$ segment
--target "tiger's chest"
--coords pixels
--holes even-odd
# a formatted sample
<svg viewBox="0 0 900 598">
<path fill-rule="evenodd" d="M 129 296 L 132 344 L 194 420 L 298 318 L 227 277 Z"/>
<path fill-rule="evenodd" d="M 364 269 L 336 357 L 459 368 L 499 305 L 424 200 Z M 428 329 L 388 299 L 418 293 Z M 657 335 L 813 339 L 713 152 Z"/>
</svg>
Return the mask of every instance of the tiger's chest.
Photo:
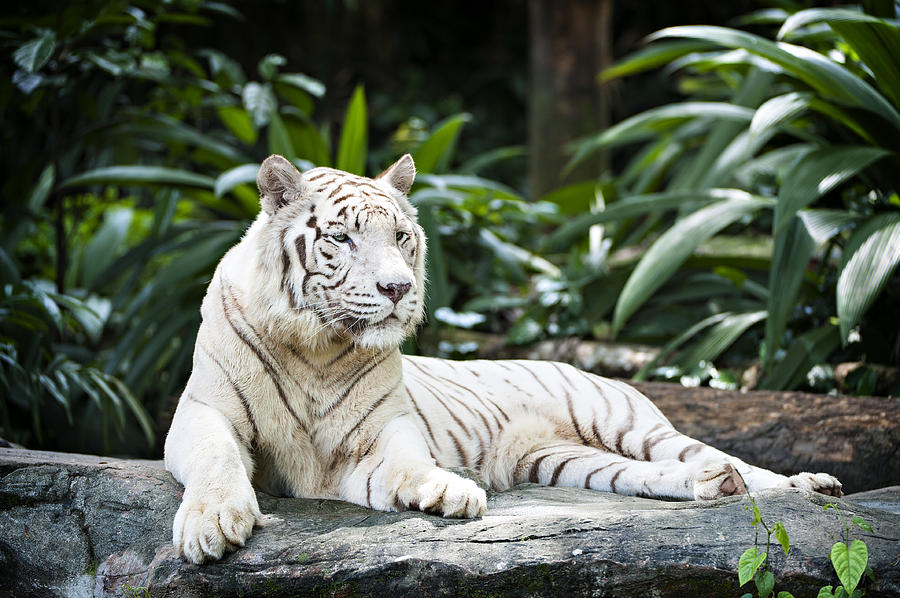
<svg viewBox="0 0 900 598">
<path fill-rule="evenodd" d="M 333 497 L 342 476 L 359 462 L 361 455 L 378 437 L 378 433 L 390 419 L 406 413 L 406 406 L 396 391 L 400 381 L 398 352 L 396 357 L 380 354 L 378 359 L 347 356 L 334 360 L 329 369 L 293 355 L 285 356 L 282 360 L 289 365 L 282 370 L 291 373 L 277 380 L 281 388 L 260 387 L 257 395 L 253 397 L 255 409 L 268 414 L 259 430 L 259 441 L 254 451 L 260 468 L 257 477 L 260 486 L 278 494 Z"/>
</svg>

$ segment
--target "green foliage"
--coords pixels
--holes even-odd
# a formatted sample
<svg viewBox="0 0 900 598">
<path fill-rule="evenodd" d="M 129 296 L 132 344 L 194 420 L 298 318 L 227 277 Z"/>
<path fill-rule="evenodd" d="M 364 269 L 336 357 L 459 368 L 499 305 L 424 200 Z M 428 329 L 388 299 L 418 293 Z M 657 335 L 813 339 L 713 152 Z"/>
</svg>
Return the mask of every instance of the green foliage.
<svg viewBox="0 0 900 598">
<path fill-rule="evenodd" d="M 197 47 L 191 32 L 209 23 L 209 13 L 240 14 L 227 4 L 189 0 L 129 5 L 113 0 L 55 6 L 22 22 L 5 21 L 4 39 L 14 50 L 15 71 L 6 78 L 8 94 L 1 95 L 6 145 L 18 147 L 4 163 L 0 273 L 5 281 L 0 326 L 3 397 L 0 403 L 0 435 L 33 446 L 85 451 L 150 454 L 190 370 L 200 303 L 216 263 L 259 210 L 255 181 L 259 163 L 270 153 L 282 153 L 302 169 L 329 165 L 356 173 L 373 175 L 397 157 L 390 149 L 369 150 L 369 108 L 361 85 L 350 97 L 342 123 L 325 123 L 315 110 L 326 89 L 318 80 L 289 70 L 285 57 L 272 53 L 259 59 L 255 76 L 219 50 Z M 461 113 L 425 128 L 403 148 L 415 154 L 421 174 L 411 195 L 430 238 L 428 311 L 435 325 L 440 308 L 507 293 L 503 279 L 528 287 L 531 272 L 558 270 L 518 245 L 549 213 L 545 204 L 531 205 L 512 189 L 474 174 L 478 169 L 521 154 L 513 148 L 475 158 L 464 174 L 453 174 L 457 142 L 469 115 Z M 499 281 L 481 289 L 480 280 Z"/>
<path fill-rule="evenodd" d="M 874 581 L 874 575 L 868 565 L 868 549 L 864 541 L 858 539 L 850 540 L 850 531 L 855 524 L 865 531 L 873 533 L 871 526 L 859 516 L 853 516 L 849 524 L 836 504 L 830 503 L 823 508 L 835 510 L 841 520 L 846 542 L 840 541 L 834 543 L 829 553 L 828 557 L 842 585 L 835 587 L 830 585 L 821 588 L 817 594 L 818 598 L 849 598 L 862 597 L 866 593 L 858 587 L 864 574 Z M 744 551 L 738 560 L 738 575 L 740 587 L 754 579 L 758 598 L 768 598 L 774 595 L 775 579 L 774 575 L 769 569 L 769 561 L 768 556 L 773 534 L 781 546 L 787 558 L 790 546 L 788 532 L 779 520 L 770 528 L 764 519 L 752 496 L 748 494 L 750 505 L 744 508 L 752 511 L 753 518 L 750 524 L 756 528 L 755 546 Z M 764 529 L 767 535 L 765 553 L 759 550 L 759 527 Z M 789 592 L 783 591 L 777 593 L 777 598 L 794 598 Z M 741 598 L 753 597 L 751 593 L 746 593 Z"/>
<path fill-rule="evenodd" d="M 898 183 L 900 116 L 900 69 L 888 58 L 900 42 L 898 22 L 863 12 L 843 9 L 809 9 L 781 17 L 777 40 L 735 29 L 710 26 L 673 27 L 649 36 L 652 44 L 600 75 L 605 80 L 663 66 L 681 74 L 687 101 L 650 109 L 573 145 L 569 170 L 595 152 L 628 145 L 640 147 L 615 177 L 608 176 L 564 199 L 591 209 L 571 219 L 546 239 L 545 250 L 594 253 L 601 264 L 599 277 L 612 285 L 623 279 L 610 319 L 609 331 L 620 338 L 653 342 L 674 337 L 659 361 L 639 375 L 680 375 L 734 351 L 744 363 L 760 357 L 764 368 L 763 387 L 792 388 L 804 383 L 811 368 L 841 353 L 843 359 L 862 359 L 878 351 L 887 321 L 870 309 L 882 296 L 895 297 L 900 287 L 897 271 L 900 242 Z M 755 259 L 707 248 L 723 246 L 726 241 L 772 248 Z M 701 279 L 719 281 L 704 293 L 685 294 L 681 281 Z M 602 254 L 582 244 L 588 229 L 603 235 Z M 670 334 L 668 322 L 683 312 L 684 320 Z M 588 193 L 602 195 L 602 201 L 584 200 Z M 623 263 L 616 256 L 639 255 Z M 713 325 L 711 334 L 698 334 Z M 671 362 L 661 370 L 662 358 Z"/>
</svg>

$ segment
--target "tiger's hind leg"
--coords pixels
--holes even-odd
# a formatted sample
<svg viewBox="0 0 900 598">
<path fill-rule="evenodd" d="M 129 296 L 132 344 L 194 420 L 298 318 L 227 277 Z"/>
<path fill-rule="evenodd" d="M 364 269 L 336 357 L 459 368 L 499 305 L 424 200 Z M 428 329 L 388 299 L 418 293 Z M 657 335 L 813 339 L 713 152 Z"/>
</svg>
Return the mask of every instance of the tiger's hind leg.
<svg viewBox="0 0 900 598">
<path fill-rule="evenodd" d="M 694 500 L 707 500 L 730 495 L 746 493 L 746 489 L 735 468 L 727 460 L 719 459 L 701 463 L 674 460 L 641 461 L 576 443 L 558 442 L 536 447 L 521 458 L 515 468 L 514 483 L 529 482 L 552 486 L 580 487 L 632 496 Z"/>
<path fill-rule="evenodd" d="M 653 445 L 651 450 L 647 451 L 647 457 L 653 459 L 675 459 L 682 463 L 702 463 L 727 461 L 737 470 L 750 493 L 767 488 L 798 488 L 838 497 L 842 496 L 842 485 L 834 476 L 823 473 L 813 473 L 805 472 L 790 476 L 782 475 L 763 468 L 750 465 L 739 459 L 706 444 L 679 433 L 658 435 L 659 442 L 653 442 L 653 435 L 648 436 L 645 446 L 649 443 Z"/>
</svg>

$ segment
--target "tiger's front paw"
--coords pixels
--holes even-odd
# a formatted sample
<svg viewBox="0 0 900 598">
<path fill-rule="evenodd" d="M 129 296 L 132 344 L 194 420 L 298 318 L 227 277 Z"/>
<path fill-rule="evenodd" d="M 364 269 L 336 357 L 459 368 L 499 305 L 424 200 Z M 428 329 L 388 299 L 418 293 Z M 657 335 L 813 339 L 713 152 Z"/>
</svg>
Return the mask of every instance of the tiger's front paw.
<svg viewBox="0 0 900 598">
<path fill-rule="evenodd" d="M 450 472 L 439 469 L 434 469 L 426 475 L 425 481 L 416 488 L 417 498 L 415 502 L 420 510 L 440 514 L 445 517 L 473 518 L 482 515 L 486 510 L 486 493 L 473 482 Z"/>
<path fill-rule="evenodd" d="M 788 478 L 789 487 L 801 489 L 820 493 L 831 496 L 840 497 L 843 495 L 842 490 L 842 484 L 833 476 L 823 473 L 816 473 L 802 472 Z"/>
<path fill-rule="evenodd" d="M 201 491 L 185 490 L 183 500 L 176 514 L 173 526 L 173 544 L 178 554 L 186 560 L 199 565 L 206 561 L 220 559 L 226 550 L 230 550 L 243 545 L 252 533 L 253 526 L 263 520 L 252 486 L 248 482 L 237 489 L 205 489 Z"/>
</svg>

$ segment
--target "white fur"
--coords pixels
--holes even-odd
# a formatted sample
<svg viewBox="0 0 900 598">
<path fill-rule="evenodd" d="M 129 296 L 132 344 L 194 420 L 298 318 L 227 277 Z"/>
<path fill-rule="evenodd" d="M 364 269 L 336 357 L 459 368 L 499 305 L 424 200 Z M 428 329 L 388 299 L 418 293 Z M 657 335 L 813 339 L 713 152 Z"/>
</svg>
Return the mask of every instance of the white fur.
<svg viewBox="0 0 900 598">
<path fill-rule="evenodd" d="M 453 467 L 472 467 L 496 490 L 526 481 L 610 490 L 626 494 L 689 499 L 710 499 L 755 488 L 781 486 L 840 494 L 840 483 L 825 474 L 801 474 L 790 478 L 751 466 L 676 432 L 652 403 L 631 387 L 550 362 L 457 362 L 399 355 L 398 344 L 413 331 L 423 316 L 425 239 L 406 196 L 416 171 L 409 155 L 372 180 L 329 169 L 314 169 L 301 175 L 284 159 L 273 155 L 263 163 L 258 177 L 263 210 L 240 242 L 222 258 L 204 298 L 191 375 L 174 416 L 165 447 L 165 465 L 186 488 L 172 528 L 176 551 L 193 563 L 214 560 L 248 540 L 254 526 L 264 523 L 253 488 L 280 495 L 341 499 L 381 510 L 418 509 L 452 517 L 476 517 L 486 510 L 486 495 L 475 483 L 446 470 Z"/>
</svg>

